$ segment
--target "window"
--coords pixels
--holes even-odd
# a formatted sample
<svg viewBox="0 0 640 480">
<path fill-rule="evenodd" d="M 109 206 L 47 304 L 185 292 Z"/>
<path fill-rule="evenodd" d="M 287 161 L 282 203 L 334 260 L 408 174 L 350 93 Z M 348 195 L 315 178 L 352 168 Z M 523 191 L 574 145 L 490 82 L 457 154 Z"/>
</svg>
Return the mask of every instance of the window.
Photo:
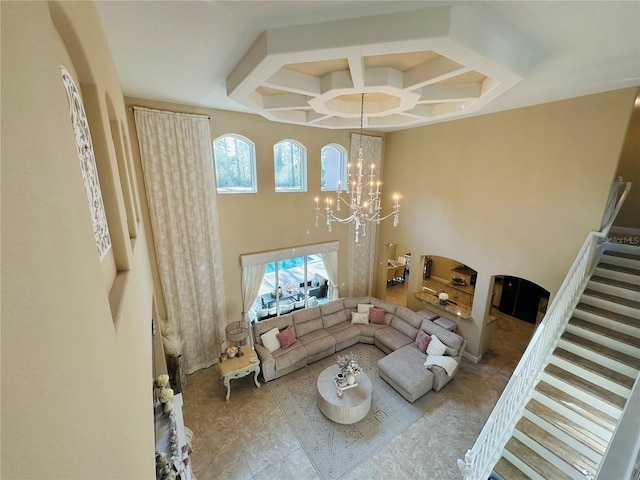
<svg viewBox="0 0 640 480">
<path fill-rule="evenodd" d="M 230 134 L 220 137 L 213 142 L 217 188 L 217 193 L 256 193 L 257 189 L 255 155 L 255 145 L 249 140 L 242 136 Z"/>
<path fill-rule="evenodd" d="M 252 319 L 260 320 L 270 317 L 283 315 L 299 309 L 318 305 L 328 301 L 328 278 L 321 254 L 312 254 L 306 256 L 290 258 L 276 262 L 269 262 L 257 297 L 249 313 Z"/>
<path fill-rule="evenodd" d="M 305 192 L 307 189 L 306 174 L 306 149 L 298 143 L 290 140 L 285 140 L 274 145 L 274 158 L 275 192 Z"/>
<path fill-rule="evenodd" d="M 337 191 L 339 186 L 341 190 L 346 190 L 347 154 L 346 150 L 342 146 L 335 144 L 330 144 L 322 148 L 321 153 L 321 191 Z"/>
</svg>

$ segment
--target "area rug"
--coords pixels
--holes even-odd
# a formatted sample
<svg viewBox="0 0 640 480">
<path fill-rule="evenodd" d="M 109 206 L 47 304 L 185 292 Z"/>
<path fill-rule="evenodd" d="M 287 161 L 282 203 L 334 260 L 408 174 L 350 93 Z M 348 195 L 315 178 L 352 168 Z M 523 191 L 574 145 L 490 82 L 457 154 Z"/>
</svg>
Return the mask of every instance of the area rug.
<svg viewBox="0 0 640 480">
<path fill-rule="evenodd" d="M 317 404 L 317 379 L 322 371 L 335 363 L 337 355 L 333 355 L 304 368 L 267 383 L 283 413 L 321 477 L 326 480 L 338 479 L 406 429 L 423 415 L 424 403 L 419 400 L 413 404 L 407 401 L 383 380 L 378 376 L 377 361 L 385 355 L 374 346 L 358 344 L 340 353 L 351 351 L 358 356 L 359 363 L 367 374 L 372 383 L 372 404 L 368 416 L 353 425 L 341 425 L 326 418 L 320 411 Z"/>
</svg>

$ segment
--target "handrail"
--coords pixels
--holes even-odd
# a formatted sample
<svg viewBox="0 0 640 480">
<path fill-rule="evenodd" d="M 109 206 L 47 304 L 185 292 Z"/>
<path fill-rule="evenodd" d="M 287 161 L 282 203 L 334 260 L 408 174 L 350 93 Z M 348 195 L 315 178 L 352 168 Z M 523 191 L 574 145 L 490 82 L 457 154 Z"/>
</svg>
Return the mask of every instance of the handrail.
<svg viewBox="0 0 640 480">
<path fill-rule="evenodd" d="M 569 271 L 514 371 L 501 396 L 472 448 L 466 452 L 464 460 L 458 460 L 458 465 L 465 480 L 483 480 L 489 477 L 526 405 L 537 382 L 553 351 L 556 347 L 577 304 L 591 274 L 595 255 L 600 255 L 596 247 L 606 236 L 630 189 L 630 183 L 617 180 L 611 190 L 605 215 L 609 217 L 600 231 L 589 233 Z M 625 188 L 620 197 L 618 193 L 623 184 Z M 615 205 L 615 209 L 608 206 Z"/>
<path fill-rule="evenodd" d="M 631 182 L 624 182 L 620 176 L 613 184 L 608 200 L 603 217 L 603 222 L 600 231 L 606 237 L 608 234 L 631 188 Z M 623 188 L 622 192 L 618 197 L 618 192 Z M 615 201 L 615 209 L 613 207 Z"/>
</svg>

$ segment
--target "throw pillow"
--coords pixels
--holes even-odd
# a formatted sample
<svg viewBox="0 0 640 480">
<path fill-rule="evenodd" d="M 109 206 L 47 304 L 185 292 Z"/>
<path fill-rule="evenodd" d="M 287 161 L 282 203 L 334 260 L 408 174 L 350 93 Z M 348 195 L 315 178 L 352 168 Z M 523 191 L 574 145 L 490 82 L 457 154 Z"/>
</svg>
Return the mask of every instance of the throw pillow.
<svg viewBox="0 0 640 480">
<path fill-rule="evenodd" d="M 360 313 L 366 313 L 368 314 L 370 309 L 374 307 L 373 306 L 372 304 L 358 304 L 357 307 L 357 312 Z"/>
<path fill-rule="evenodd" d="M 429 355 L 436 355 L 441 356 L 445 354 L 446 349 L 446 345 L 439 340 L 437 336 L 433 335 L 431 336 L 431 340 L 425 352 Z"/>
<path fill-rule="evenodd" d="M 385 310 L 381 308 L 377 308 L 373 307 L 369 309 L 369 322 L 373 324 L 383 324 L 386 322 L 384 321 L 385 315 Z"/>
<path fill-rule="evenodd" d="M 279 332 L 276 336 L 281 348 L 284 349 L 290 346 L 296 342 L 295 332 L 294 332 L 292 327 L 288 325 L 283 331 Z"/>
<path fill-rule="evenodd" d="M 352 312 L 351 317 L 352 318 L 351 323 L 354 324 L 368 324 L 369 322 L 369 315 L 368 313 L 364 313 Z"/>
<path fill-rule="evenodd" d="M 422 330 L 420 329 L 418 332 L 415 342 L 416 346 L 419 348 L 422 353 L 426 353 L 427 348 L 429 344 L 431 341 L 431 337 Z"/>
<path fill-rule="evenodd" d="M 261 340 L 263 344 L 271 353 L 280 348 L 280 343 L 277 337 L 279 331 L 277 327 L 275 327 L 261 335 Z"/>
</svg>

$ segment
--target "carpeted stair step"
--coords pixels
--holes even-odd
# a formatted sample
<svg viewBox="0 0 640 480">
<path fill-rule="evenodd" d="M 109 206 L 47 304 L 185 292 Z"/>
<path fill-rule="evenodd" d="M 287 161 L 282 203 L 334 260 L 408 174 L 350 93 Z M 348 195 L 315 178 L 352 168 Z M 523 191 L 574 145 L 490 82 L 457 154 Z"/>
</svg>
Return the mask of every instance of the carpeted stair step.
<svg viewBox="0 0 640 480">
<path fill-rule="evenodd" d="M 636 337 L 640 337 L 640 321 L 635 318 L 617 313 L 611 311 L 597 306 L 590 305 L 586 303 L 579 303 L 574 311 L 573 316 L 579 318 L 590 321 L 594 323 L 608 327 L 613 329 Z"/>
<path fill-rule="evenodd" d="M 580 355 L 568 351 L 558 347 L 553 353 L 550 359 L 550 362 L 583 378 L 591 382 L 606 388 L 619 395 L 628 398 L 631 392 L 635 379 L 608 368 L 598 363 L 587 359 Z"/>
<path fill-rule="evenodd" d="M 514 465 L 502 456 L 494 467 L 494 472 L 498 474 L 499 477 L 495 476 L 489 477 L 492 479 L 496 478 L 500 478 L 506 480 L 528 480 L 531 478 L 525 474 L 521 471 Z"/>
<path fill-rule="evenodd" d="M 507 443 L 503 452 L 504 457 L 532 480 L 544 480 L 548 479 L 561 480 L 568 480 L 572 478 L 517 439 L 512 437 Z"/>
<path fill-rule="evenodd" d="M 605 441 L 609 441 L 617 424 L 617 419 L 604 413 L 590 404 L 581 399 L 577 398 L 562 390 L 544 381 L 540 381 L 536 386 L 533 393 L 533 398 L 552 410 L 587 429 Z"/>
<path fill-rule="evenodd" d="M 572 478 L 587 474 L 595 476 L 598 464 L 591 459 L 572 448 L 544 429 L 532 422 L 529 418 L 523 417 L 517 424 L 514 433 L 514 437 L 545 458 L 557 468 Z"/>
<path fill-rule="evenodd" d="M 640 270 L 632 268 L 616 265 L 600 262 L 595 269 L 594 274 L 601 276 L 634 284 L 640 283 Z"/>
<path fill-rule="evenodd" d="M 571 420 L 557 411 L 533 398 L 527 404 L 523 415 L 558 438 L 571 447 L 587 456 L 596 462 L 600 461 L 606 450 L 608 441 L 593 433 L 590 429 L 585 426 L 586 421 L 578 423 Z"/>
<path fill-rule="evenodd" d="M 563 369 L 552 364 L 548 364 L 545 368 L 542 373 L 541 379 L 559 388 L 563 389 L 572 395 L 581 398 L 590 403 L 595 407 L 611 416 L 618 419 L 626 402 L 625 398 L 615 394 L 606 389 L 585 380 Z"/>
<path fill-rule="evenodd" d="M 568 323 L 565 332 L 577 335 L 600 344 L 608 347 L 635 358 L 640 359 L 640 338 L 625 334 L 614 329 L 603 326 L 580 318 L 572 317 Z"/>
<path fill-rule="evenodd" d="M 622 281 L 599 276 L 594 274 L 590 279 L 587 286 L 588 288 L 599 291 L 612 294 L 617 296 L 637 301 L 640 301 L 640 285 Z"/>
<path fill-rule="evenodd" d="M 586 357 L 616 371 L 635 378 L 638 374 L 640 370 L 640 359 L 625 354 L 601 344 L 571 333 L 566 332 L 561 335 L 558 347 Z"/>
<path fill-rule="evenodd" d="M 628 251 L 617 251 L 609 250 L 603 253 L 602 260 L 604 263 L 618 265 L 633 268 L 640 270 L 640 254 L 634 252 Z"/>
<path fill-rule="evenodd" d="M 581 302 L 607 309 L 620 314 L 632 317 L 633 318 L 640 319 L 640 302 L 628 299 L 618 296 L 591 289 L 585 289 L 581 298 Z"/>
</svg>

